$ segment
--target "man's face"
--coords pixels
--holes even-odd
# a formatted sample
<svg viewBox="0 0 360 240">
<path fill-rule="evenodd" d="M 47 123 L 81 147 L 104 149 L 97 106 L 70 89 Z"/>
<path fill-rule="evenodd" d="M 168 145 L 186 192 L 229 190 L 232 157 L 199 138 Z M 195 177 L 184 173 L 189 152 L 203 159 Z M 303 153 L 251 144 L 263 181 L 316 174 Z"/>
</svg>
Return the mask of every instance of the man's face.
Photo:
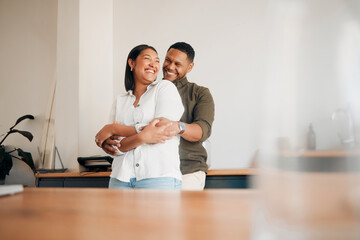
<svg viewBox="0 0 360 240">
<path fill-rule="evenodd" d="M 194 64 L 194 63 L 189 60 L 186 53 L 183 52 L 179 50 L 171 48 L 167 53 L 163 64 L 163 69 L 164 79 L 171 81 L 177 80 L 183 78 L 187 73 L 191 71 Z"/>
</svg>

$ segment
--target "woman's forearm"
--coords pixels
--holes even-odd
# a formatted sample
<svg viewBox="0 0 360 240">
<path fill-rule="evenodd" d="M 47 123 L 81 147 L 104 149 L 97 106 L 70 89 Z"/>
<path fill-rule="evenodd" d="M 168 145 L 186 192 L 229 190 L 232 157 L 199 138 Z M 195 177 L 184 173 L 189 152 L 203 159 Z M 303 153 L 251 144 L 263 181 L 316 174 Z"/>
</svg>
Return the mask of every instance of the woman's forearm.
<svg viewBox="0 0 360 240">
<path fill-rule="evenodd" d="M 112 131 L 112 135 L 117 135 L 125 137 L 133 136 L 133 135 L 137 134 L 136 130 L 134 126 L 128 126 L 120 124 L 114 123 L 113 124 Z"/>
<path fill-rule="evenodd" d="M 114 123 L 112 124 L 108 124 L 103 127 L 97 134 L 95 137 L 95 141 L 99 147 L 102 147 L 103 142 L 110 137 L 116 135 L 124 137 L 132 136 L 136 134 L 137 133 L 135 127 L 131 126 L 127 126 L 120 124 Z"/>
<path fill-rule="evenodd" d="M 125 138 L 121 140 L 121 145 L 119 149 L 122 152 L 126 152 L 131 150 L 145 143 L 146 143 L 142 137 L 142 135 L 140 132 L 139 134 L 133 135 Z"/>
</svg>

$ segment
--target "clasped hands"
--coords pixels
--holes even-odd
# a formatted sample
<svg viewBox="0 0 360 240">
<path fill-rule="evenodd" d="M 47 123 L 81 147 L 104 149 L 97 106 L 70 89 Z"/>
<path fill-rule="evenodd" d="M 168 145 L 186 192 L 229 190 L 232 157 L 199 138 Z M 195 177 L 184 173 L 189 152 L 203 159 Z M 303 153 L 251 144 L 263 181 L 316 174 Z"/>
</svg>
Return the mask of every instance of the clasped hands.
<svg viewBox="0 0 360 240">
<path fill-rule="evenodd" d="M 180 132 L 178 122 L 171 121 L 165 118 L 156 118 L 151 121 L 147 126 L 142 127 L 141 132 L 137 134 L 143 143 L 151 144 L 162 143 L 170 139 L 176 135 Z M 119 150 L 121 146 L 119 140 L 123 137 L 127 137 L 132 136 L 123 136 L 120 132 L 116 132 L 116 127 L 120 126 L 115 121 L 114 123 L 105 125 L 95 136 L 95 141 L 98 146 L 104 150 L 107 154 L 114 155 L 118 154 L 118 150 L 114 148 L 116 146 Z M 136 131 L 134 129 L 134 133 L 131 135 L 136 135 Z"/>
</svg>

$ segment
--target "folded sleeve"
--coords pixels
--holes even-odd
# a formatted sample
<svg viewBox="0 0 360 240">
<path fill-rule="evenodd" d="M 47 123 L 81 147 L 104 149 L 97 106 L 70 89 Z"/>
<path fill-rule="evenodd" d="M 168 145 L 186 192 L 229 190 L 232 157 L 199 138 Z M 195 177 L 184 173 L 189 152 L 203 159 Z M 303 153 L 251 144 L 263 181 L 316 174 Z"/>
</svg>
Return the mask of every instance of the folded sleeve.
<svg viewBox="0 0 360 240">
<path fill-rule="evenodd" d="M 211 134 L 212 122 L 213 124 L 214 118 L 214 114 L 215 108 L 213 99 L 211 94 L 208 88 L 202 88 L 199 92 L 197 103 L 193 111 L 194 118 L 193 122 L 198 124 L 202 129 L 203 133 L 201 139 L 198 141 L 205 141 Z"/>
</svg>

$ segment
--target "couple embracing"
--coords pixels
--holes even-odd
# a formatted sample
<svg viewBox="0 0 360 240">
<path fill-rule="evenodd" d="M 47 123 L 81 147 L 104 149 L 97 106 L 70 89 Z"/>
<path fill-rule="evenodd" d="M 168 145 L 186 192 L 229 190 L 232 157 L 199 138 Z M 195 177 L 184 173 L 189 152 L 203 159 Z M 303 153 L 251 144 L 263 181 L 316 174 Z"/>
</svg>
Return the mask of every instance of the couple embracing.
<svg viewBox="0 0 360 240">
<path fill-rule="evenodd" d="M 208 168 L 206 151 L 202 143 L 211 135 L 211 128 L 214 118 L 214 103 L 210 91 L 206 88 L 187 81 L 186 75 L 193 69 L 195 52 L 191 46 L 184 42 L 179 42 L 170 46 L 165 57 L 162 68 L 164 79 L 156 79 L 160 69 L 160 61 L 156 49 L 145 44 L 137 46 L 131 50 L 127 58 L 125 74 L 125 88 L 127 92 L 118 96 L 115 100 L 110 115 L 111 123 L 104 126 L 95 137 L 96 144 L 109 154 L 114 156 L 110 178 L 109 188 L 141 188 L 166 189 L 202 190 L 205 184 L 206 172 Z"/>
</svg>

